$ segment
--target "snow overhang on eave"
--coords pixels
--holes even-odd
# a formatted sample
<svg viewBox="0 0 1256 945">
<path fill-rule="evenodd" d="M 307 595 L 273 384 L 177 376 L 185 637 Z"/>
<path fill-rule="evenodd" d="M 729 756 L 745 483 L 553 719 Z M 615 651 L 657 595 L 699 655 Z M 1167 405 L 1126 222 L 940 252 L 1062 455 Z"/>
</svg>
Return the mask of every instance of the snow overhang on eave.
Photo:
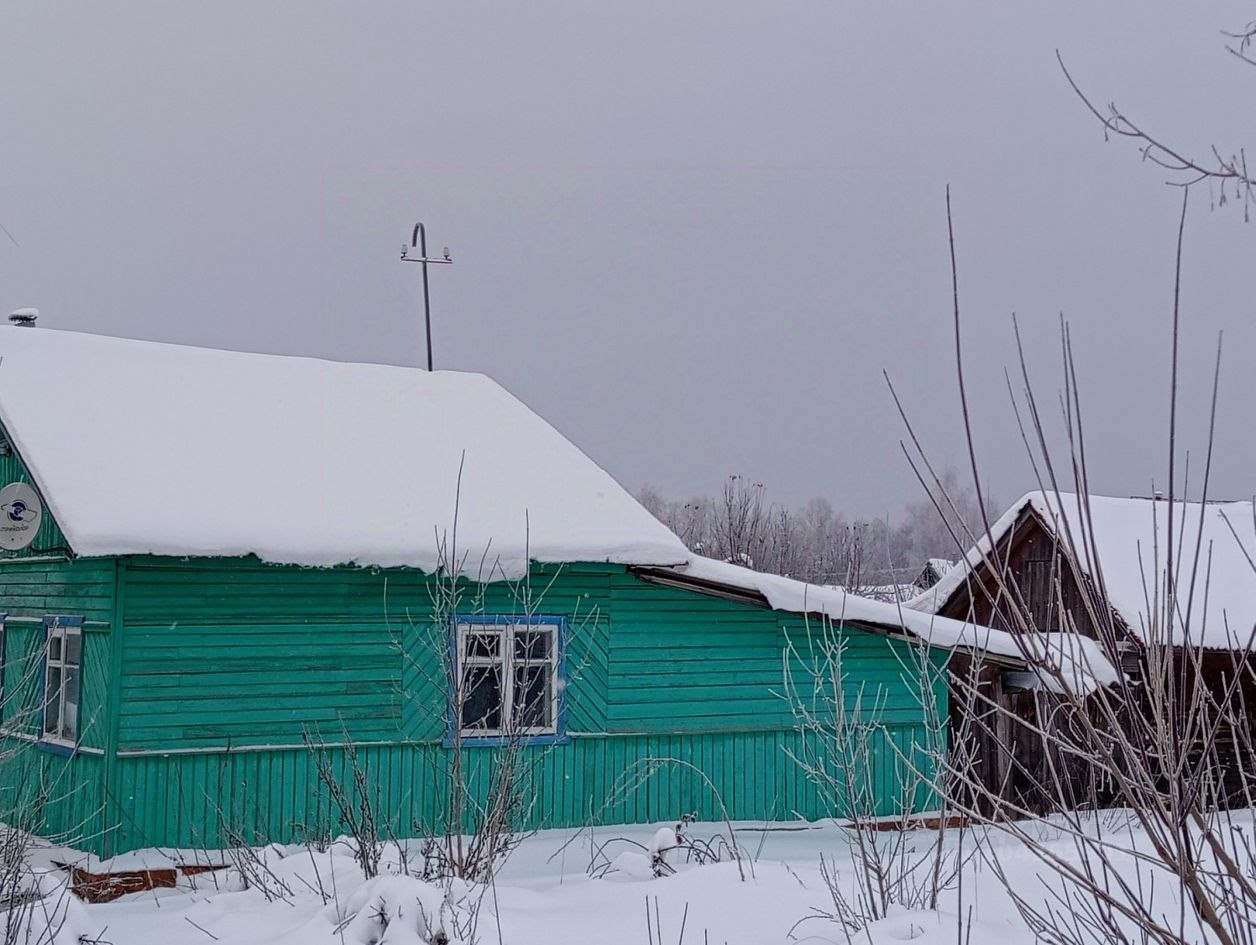
<svg viewBox="0 0 1256 945">
<path fill-rule="evenodd" d="M 684 575 L 668 568 L 634 566 L 629 568 L 630 572 L 647 582 L 695 592 L 748 604 L 770 610 L 774 609 L 766 596 L 758 591 L 724 583 Z M 846 618 L 838 622 L 878 635 L 918 643 L 928 641 L 899 624 Z M 1022 658 L 994 653 L 978 648 L 964 645 L 946 646 L 939 644 L 928 645 L 979 657 L 984 662 L 1026 670 L 1029 664 Z M 821 612 L 805 612 L 784 611 L 822 622 L 833 620 Z"/>
</svg>

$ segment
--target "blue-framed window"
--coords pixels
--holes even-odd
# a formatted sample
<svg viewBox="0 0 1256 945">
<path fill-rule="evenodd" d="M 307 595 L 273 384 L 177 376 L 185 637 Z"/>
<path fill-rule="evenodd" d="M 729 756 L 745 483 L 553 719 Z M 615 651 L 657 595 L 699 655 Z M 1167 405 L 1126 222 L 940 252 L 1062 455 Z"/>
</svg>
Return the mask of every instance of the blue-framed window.
<svg viewBox="0 0 1256 945">
<path fill-rule="evenodd" d="M 473 616 L 456 617 L 452 650 L 456 669 L 451 697 L 451 724 L 462 739 L 499 743 L 510 740 L 549 740 L 564 737 L 563 684 L 562 680 L 565 619 L 560 617 Z"/>
<path fill-rule="evenodd" d="M 47 744 L 72 749 L 77 745 L 80 733 L 80 708 L 82 653 L 82 617 L 70 616 L 46 616 L 44 620 L 43 691 L 40 741 Z"/>
</svg>

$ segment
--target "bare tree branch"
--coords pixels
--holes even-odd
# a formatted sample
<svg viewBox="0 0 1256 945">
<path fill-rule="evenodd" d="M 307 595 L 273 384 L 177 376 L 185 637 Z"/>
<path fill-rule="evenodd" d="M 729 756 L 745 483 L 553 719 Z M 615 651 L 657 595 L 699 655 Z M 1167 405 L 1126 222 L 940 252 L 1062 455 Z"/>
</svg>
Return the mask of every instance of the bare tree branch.
<svg viewBox="0 0 1256 945">
<path fill-rule="evenodd" d="M 1137 141 L 1142 158 L 1174 174 L 1166 183 L 1170 185 L 1188 187 L 1193 184 L 1208 181 L 1218 184 L 1220 189 L 1219 205 L 1225 205 L 1232 199 L 1242 198 L 1244 206 L 1244 219 L 1249 222 L 1252 199 L 1256 196 L 1256 178 L 1248 169 L 1245 150 L 1241 148 L 1226 159 L 1215 145 L 1210 148 L 1211 161 L 1203 161 L 1189 157 L 1183 151 L 1168 144 L 1162 139 L 1151 134 L 1121 111 L 1115 103 L 1110 103 L 1102 110 L 1084 93 L 1065 65 L 1061 53 L 1057 50 L 1057 60 L 1071 88 L 1104 128 L 1105 141 L 1111 134 Z M 1249 39 L 1255 34 L 1246 32 L 1236 35 Z M 1246 48 L 1240 39 L 1240 51 Z"/>
</svg>

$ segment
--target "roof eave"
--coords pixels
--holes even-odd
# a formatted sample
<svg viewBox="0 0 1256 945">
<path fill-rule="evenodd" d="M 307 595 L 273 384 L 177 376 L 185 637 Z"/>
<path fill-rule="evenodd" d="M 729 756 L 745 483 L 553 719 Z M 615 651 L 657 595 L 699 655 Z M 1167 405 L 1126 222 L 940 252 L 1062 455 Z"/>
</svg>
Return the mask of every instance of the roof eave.
<svg viewBox="0 0 1256 945">
<path fill-rule="evenodd" d="M 668 568 L 633 566 L 629 571 L 647 582 L 695 592 L 748 604 L 770 610 L 774 609 L 766 596 L 757 591 L 707 579 L 693 577 Z M 1015 657 L 991 653 L 979 647 L 959 645 L 947 646 L 932 643 L 899 624 L 859 619 L 842 619 L 840 623 L 888 638 L 897 639 L 979 656 L 986 662 L 1021 668 L 1029 666 L 1026 661 Z M 807 612 L 798 615 L 819 621 L 832 621 L 828 615 L 818 612 Z"/>
</svg>

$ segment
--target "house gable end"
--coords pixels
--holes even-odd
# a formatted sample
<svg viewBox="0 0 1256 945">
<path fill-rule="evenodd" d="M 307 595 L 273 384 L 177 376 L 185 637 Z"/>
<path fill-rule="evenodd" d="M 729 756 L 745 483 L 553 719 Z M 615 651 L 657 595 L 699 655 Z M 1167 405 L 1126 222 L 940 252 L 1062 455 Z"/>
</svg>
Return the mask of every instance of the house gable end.
<svg viewBox="0 0 1256 945">
<path fill-rule="evenodd" d="M 0 561 L 52 556 L 71 557 L 73 552 L 63 530 L 55 519 L 46 494 L 32 474 L 30 468 L 20 455 L 6 428 L 0 423 L 0 487 L 15 483 L 29 484 L 39 496 L 41 520 L 34 540 L 24 548 L 14 551 L 0 550 Z"/>
</svg>

